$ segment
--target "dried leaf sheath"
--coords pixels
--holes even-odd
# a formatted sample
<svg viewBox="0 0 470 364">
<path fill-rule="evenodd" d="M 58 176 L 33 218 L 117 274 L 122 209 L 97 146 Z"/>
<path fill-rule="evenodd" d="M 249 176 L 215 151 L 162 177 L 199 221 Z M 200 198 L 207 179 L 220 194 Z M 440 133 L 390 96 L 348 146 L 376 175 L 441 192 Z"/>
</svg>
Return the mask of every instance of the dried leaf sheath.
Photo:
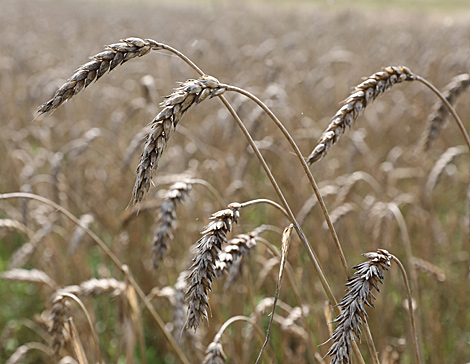
<svg viewBox="0 0 470 364">
<path fill-rule="evenodd" d="M 170 95 L 160 105 L 164 108 L 154 119 L 151 123 L 151 130 L 147 137 L 137 170 L 137 175 L 134 187 L 132 201 L 134 204 L 142 201 L 150 186 L 153 171 L 157 169 L 159 160 L 162 154 L 164 148 L 172 132 L 187 110 L 192 106 L 201 102 L 207 98 L 221 95 L 225 92 L 225 88 L 221 87 L 218 80 L 213 77 L 205 75 L 196 80 L 189 80 L 183 83 Z"/>
<path fill-rule="evenodd" d="M 231 231 L 232 224 L 238 221 L 240 204 L 236 203 L 228 205 L 229 209 L 219 211 L 213 214 L 211 218 L 213 220 L 202 232 L 203 236 L 197 243 L 198 252 L 196 256 L 193 260 L 192 271 L 189 277 L 189 288 L 186 295 L 189 304 L 188 315 L 185 326 L 186 329 L 192 328 L 197 329 L 201 319 L 208 319 L 208 310 L 209 306 L 208 299 L 208 292 L 211 290 L 213 277 L 216 277 L 216 265 L 222 244 L 227 242 L 226 234 Z"/>
<path fill-rule="evenodd" d="M 107 71 L 111 71 L 117 66 L 135 57 L 140 57 L 149 53 L 151 49 L 156 50 L 161 49 L 157 43 L 153 41 L 145 40 L 138 38 L 131 37 L 123 40 L 119 43 L 108 45 L 104 51 L 91 57 L 91 61 L 79 67 L 75 73 L 57 90 L 52 99 L 40 106 L 38 110 L 38 115 L 52 111 L 56 109 L 65 102 L 81 91 L 93 82 L 103 76 Z"/>
<path fill-rule="evenodd" d="M 379 292 L 378 283 L 382 283 L 383 277 L 383 270 L 389 270 L 391 263 L 392 256 L 386 250 L 380 249 L 376 252 L 362 254 L 369 260 L 353 267 L 357 272 L 348 281 L 346 294 L 338 305 L 342 308 L 342 313 L 333 321 L 337 326 L 330 340 L 334 342 L 327 355 L 332 357 L 331 364 L 340 364 L 349 363 L 349 357 L 353 340 L 360 337 L 361 331 L 359 326 L 363 324 L 367 315 L 365 310 L 365 306 L 374 307 L 373 300 L 375 297 L 373 294 L 373 289 Z"/>
<path fill-rule="evenodd" d="M 307 163 L 311 164 L 317 161 L 326 155 L 330 147 L 338 141 L 340 136 L 344 133 L 346 127 L 350 127 L 352 122 L 355 121 L 362 111 L 366 108 L 367 104 L 386 91 L 392 86 L 397 83 L 416 80 L 416 76 L 407 68 L 403 66 L 394 67 L 389 66 L 365 79 L 362 83 L 355 87 L 351 95 L 343 102 L 344 104 L 333 117 L 328 127 L 323 134 L 319 142 L 307 159 Z"/>
</svg>

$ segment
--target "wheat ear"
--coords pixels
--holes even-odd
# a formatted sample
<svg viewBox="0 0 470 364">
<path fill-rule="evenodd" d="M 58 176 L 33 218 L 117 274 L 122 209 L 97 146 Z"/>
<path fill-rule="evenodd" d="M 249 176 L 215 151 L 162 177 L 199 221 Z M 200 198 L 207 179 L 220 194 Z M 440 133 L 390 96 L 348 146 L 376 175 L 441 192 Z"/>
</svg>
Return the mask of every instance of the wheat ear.
<svg viewBox="0 0 470 364">
<path fill-rule="evenodd" d="M 440 101 L 433 106 L 433 111 L 429 116 L 429 126 L 425 137 L 424 146 L 425 150 L 429 149 L 439 133 L 445 126 L 449 112 L 446 104 Z M 448 102 L 452 105 L 454 105 L 459 96 L 470 86 L 470 74 L 462 74 L 453 78 L 449 84 L 445 88 L 443 95 Z"/>
<path fill-rule="evenodd" d="M 154 234 L 152 241 L 153 265 L 155 269 L 158 268 L 160 262 L 165 255 L 168 248 L 168 240 L 173 238 L 172 230 L 175 228 L 176 222 L 176 206 L 182 202 L 185 197 L 189 194 L 192 186 L 190 182 L 177 182 L 170 187 L 164 198 L 164 200 L 159 207 L 160 213 L 157 220 L 158 226 Z"/>
<path fill-rule="evenodd" d="M 327 354 L 332 357 L 331 364 L 341 364 L 350 362 L 350 353 L 355 337 L 359 338 L 361 333 L 360 326 L 365 323 L 367 316 L 364 306 L 375 307 L 372 300 L 376 298 L 373 294 L 373 289 L 379 292 L 378 283 L 382 283 L 384 270 L 389 270 L 391 263 L 392 255 L 385 250 L 380 249 L 376 252 L 371 252 L 363 254 L 368 260 L 352 268 L 357 270 L 346 285 L 348 291 L 338 305 L 341 307 L 342 311 L 333 322 L 338 324 L 331 338 L 333 344 Z"/>
<path fill-rule="evenodd" d="M 51 99 L 38 108 L 38 116 L 56 109 L 65 102 L 81 91 L 89 85 L 103 76 L 107 71 L 111 71 L 117 66 L 133 58 L 145 55 L 153 49 L 158 49 L 157 44 L 152 44 L 147 40 L 131 37 L 121 40 L 121 42 L 105 46 L 105 51 L 92 56 L 90 61 L 78 68 L 76 72 L 59 88 Z"/>
<path fill-rule="evenodd" d="M 140 159 L 131 203 L 135 204 L 142 201 L 150 186 L 153 171 L 157 169 L 160 158 L 172 131 L 177 125 L 187 110 L 192 106 L 201 102 L 209 97 L 220 96 L 225 92 L 225 88 L 220 86 L 219 81 L 211 76 L 205 75 L 196 80 L 188 80 L 184 82 L 170 95 L 160 105 L 164 108 L 154 119 L 151 123 L 151 130 L 147 135 L 145 144 Z"/>
<path fill-rule="evenodd" d="M 333 117 L 329 125 L 323 134 L 319 142 L 307 159 L 307 163 L 311 164 L 317 161 L 326 155 L 330 147 L 338 141 L 340 137 L 345 131 L 347 127 L 351 127 L 351 123 L 355 121 L 362 111 L 367 107 L 368 103 L 374 100 L 378 96 L 388 90 L 391 86 L 404 81 L 413 81 L 417 79 L 415 75 L 406 67 L 402 66 L 395 67 L 391 66 L 382 69 L 382 71 L 375 73 L 367 78 L 360 84 L 355 87 L 351 95 L 344 101 L 342 106 Z"/>
<path fill-rule="evenodd" d="M 222 244 L 227 242 L 226 234 L 231 231 L 233 224 L 237 222 L 239 215 L 240 203 L 233 203 L 228 206 L 230 208 L 214 213 L 211 218 L 213 220 L 202 232 L 203 236 L 197 243 L 198 252 L 193 260 L 192 271 L 188 278 L 188 290 L 186 295 L 189 305 L 187 319 L 185 325 L 186 329 L 193 328 L 196 330 L 202 318 L 208 320 L 208 309 L 210 309 L 208 301 L 208 293 L 211 289 L 213 279 L 216 275 L 216 263 Z"/>
</svg>

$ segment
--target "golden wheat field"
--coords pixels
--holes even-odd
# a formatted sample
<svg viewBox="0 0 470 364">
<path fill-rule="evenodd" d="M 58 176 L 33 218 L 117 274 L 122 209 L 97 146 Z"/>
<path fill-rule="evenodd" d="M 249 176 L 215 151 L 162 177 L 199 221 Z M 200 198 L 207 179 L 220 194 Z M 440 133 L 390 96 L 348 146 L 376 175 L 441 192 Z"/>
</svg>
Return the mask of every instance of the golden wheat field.
<svg viewBox="0 0 470 364">
<path fill-rule="evenodd" d="M 279 3 L 185 2 L 173 3 L 3 0 L 0 5 L 0 363 L 208 363 L 383 363 L 470 363 L 470 167 L 468 131 L 470 127 L 470 14 L 468 5 L 434 12 L 415 7 L 388 8 Z"/>
</svg>

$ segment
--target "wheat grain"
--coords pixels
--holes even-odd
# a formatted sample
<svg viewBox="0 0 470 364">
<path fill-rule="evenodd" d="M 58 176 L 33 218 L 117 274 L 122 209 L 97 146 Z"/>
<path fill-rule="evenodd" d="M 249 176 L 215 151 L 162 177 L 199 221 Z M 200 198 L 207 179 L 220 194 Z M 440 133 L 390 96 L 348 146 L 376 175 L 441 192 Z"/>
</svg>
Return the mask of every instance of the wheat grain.
<svg viewBox="0 0 470 364">
<path fill-rule="evenodd" d="M 233 203 L 228 206 L 230 208 L 214 213 L 211 218 L 213 221 L 202 231 L 203 237 L 196 243 L 198 252 L 193 260 L 192 271 L 188 278 L 188 290 L 186 295 L 189 305 L 187 319 L 185 325 L 186 329 L 193 328 L 196 330 L 202 318 L 208 320 L 208 308 L 210 309 L 208 301 L 208 293 L 211 289 L 213 279 L 216 275 L 216 264 L 222 244 L 227 242 L 226 236 L 231 230 L 233 224 L 237 222 L 239 215 L 240 204 Z"/>
<path fill-rule="evenodd" d="M 378 283 L 382 283 L 384 270 L 389 270 L 392 257 L 386 250 L 380 249 L 375 252 L 371 252 L 362 254 L 369 260 L 353 267 L 356 271 L 353 277 L 351 277 L 346 285 L 348 291 L 338 305 L 341 307 L 342 311 L 333 322 L 338 324 L 331 338 L 333 344 L 327 354 L 332 357 L 331 362 L 333 364 L 349 363 L 349 359 L 352 343 L 355 339 L 360 337 L 361 331 L 359 326 L 364 324 L 367 314 L 365 310 L 365 306 L 374 307 L 372 299 L 376 299 L 373 293 L 373 289 L 379 292 Z"/>
<path fill-rule="evenodd" d="M 439 133 L 445 126 L 449 112 L 448 108 L 442 101 L 438 101 L 433 107 L 433 111 L 429 116 L 428 120 L 429 126 L 425 137 L 424 144 L 425 150 L 429 149 Z M 445 88 L 443 95 L 448 102 L 452 105 L 454 105 L 459 96 L 470 86 L 470 74 L 461 74 L 461 75 L 454 77 L 451 81 Z"/>
<path fill-rule="evenodd" d="M 184 82 L 170 95 L 160 105 L 164 108 L 154 119 L 151 123 L 151 130 L 147 135 L 145 144 L 140 159 L 131 203 L 135 204 L 142 201 L 150 186 L 153 171 L 157 169 L 159 160 L 173 130 L 186 112 L 190 107 L 201 102 L 206 99 L 221 95 L 225 92 L 225 88 L 220 86 L 219 81 L 213 77 L 205 75 L 196 80 L 188 80 Z"/>
<path fill-rule="evenodd" d="M 374 100 L 378 96 L 386 91 L 395 84 L 405 81 L 412 81 L 416 80 L 416 76 L 406 67 L 402 66 L 395 67 L 389 66 L 370 76 L 360 84 L 354 88 L 352 93 L 343 103 L 343 105 L 333 117 L 329 125 L 323 134 L 319 142 L 307 159 L 307 163 L 311 164 L 317 161 L 326 155 L 330 147 L 338 141 L 340 137 L 345 131 L 347 127 L 351 127 L 352 122 L 354 122 L 363 110 L 367 107 L 368 103 Z"/>
</svg>

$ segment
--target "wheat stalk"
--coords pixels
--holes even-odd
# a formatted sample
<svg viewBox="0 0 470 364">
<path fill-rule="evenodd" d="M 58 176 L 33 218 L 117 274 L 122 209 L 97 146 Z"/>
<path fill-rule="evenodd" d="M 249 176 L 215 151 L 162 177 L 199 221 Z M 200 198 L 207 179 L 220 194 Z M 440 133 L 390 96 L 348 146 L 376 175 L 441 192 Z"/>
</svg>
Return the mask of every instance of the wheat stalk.
<svg viewBox="0 0 470 364">
<path fill-rule="evenodd" d="M 415 75 L 406 67 L 402 66 L 395 67 L 391 66 L 382 69 L 382 71 L 375 73 L 367 78 L 360 84 L 355 87 L 352 93 L 347 99 L 343 101 L 343 105 L 332 118 L 329 125 L 323 134 L 319 142 L 307 159 L 307 163 L 311 164 L 317 161 L 326 155 L 330 147 L 338 141 L 340 137 L 345 131 L 347 127 L 351 127 L 351 125 L 370 102 L 374 101 L 376 97 L 388 90 L 394 85 L 406 81 L 413 81 L 417 79 Z"/>
<path fill-rule="evenodd" d="M 240 203 L 233 203 L 228 206 L 230 208 L 214 213 L 211 218 L 213 221 L 202 230 L 203 237 L 196 243 L 198 252 L 193 260 L 192 271 L 188 278 L 188 290 L 186 295 L 189 305 L 187 319 L 185 325 L 186 329 L 193 328 L 196 330 L 202 318 L 208 320 L 208 308 L 210 309 L 208 301 L 208 293 L 211 289 L 213 279 L 216 275 L 216 263 L 222 244 L 227 242 L 226 236 L 231 230 L 233 224 L 237 222 L 239 215 Z"/>
</svg>

